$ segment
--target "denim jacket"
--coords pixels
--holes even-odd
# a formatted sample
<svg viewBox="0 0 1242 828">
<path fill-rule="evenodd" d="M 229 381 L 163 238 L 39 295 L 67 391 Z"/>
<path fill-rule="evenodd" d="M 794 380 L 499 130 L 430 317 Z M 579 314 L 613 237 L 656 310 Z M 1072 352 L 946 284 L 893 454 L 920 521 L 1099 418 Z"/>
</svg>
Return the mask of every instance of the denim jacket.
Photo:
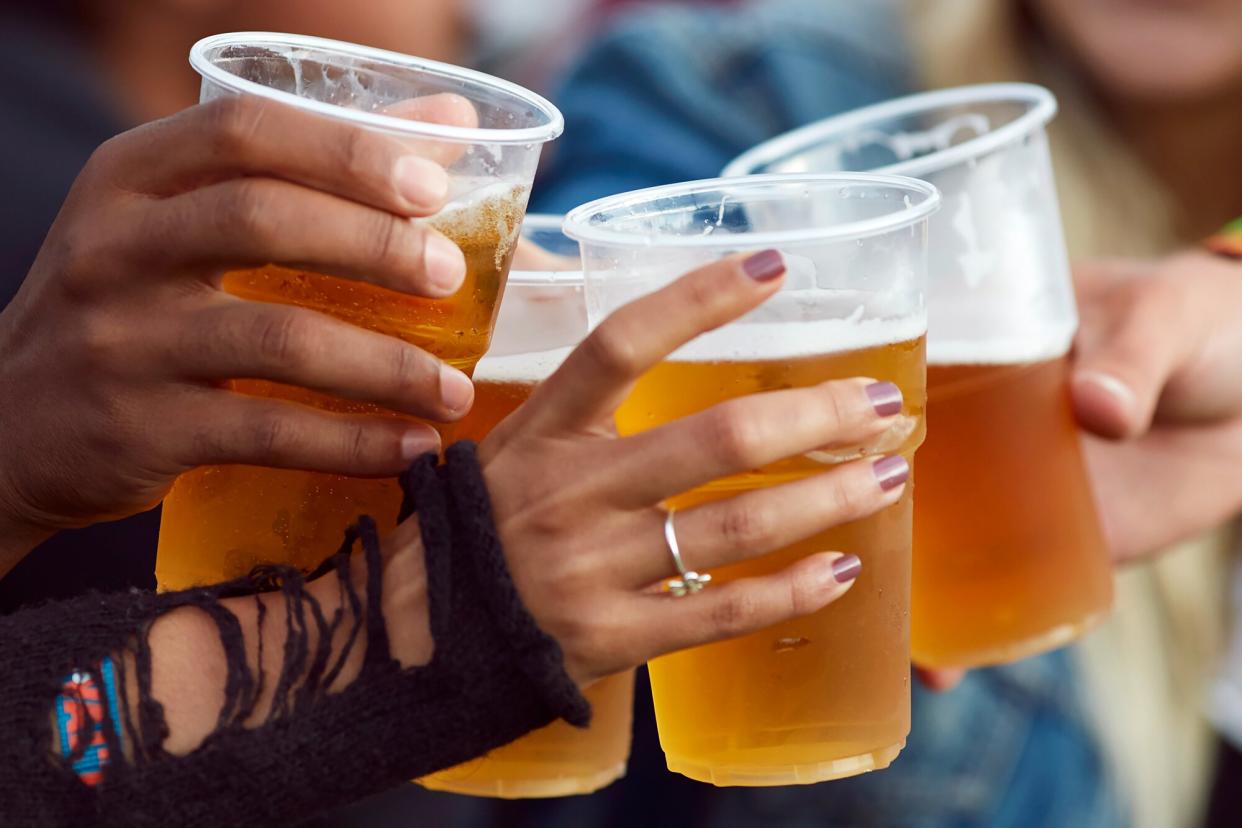
<svg viewBox="0 0 1242 828">
<path fill-rule="evenodd" d="M 717 175 L 727 162 L 750 146 L 805 123 L 912 91 L 914 84 L 895 4 L 886 0 L 770 0 L 727 9 L 653 7 L 626 19 L 591 48 L 568 77 L 556 100 L 566 118 L 565 134 L 555 146 L 550 170 L 534 191 L 535 208 L 543 212 L 563 211 L 585 201 L 625 190 Z M 1071 657 L 1062 651 L 1006 667 L 972 672 L 959 689 L 940 696 L 915 688 L 913 730 L 904 754 L 886 771 L 822 785 L 763 789 L 653 789 L 660 777 L 653 775 L 616 805 L 636 824 L 674 824 L 661 818 L 695 796 L 682 824 L 714 828 L 1089 828 L 1111 828 L 1128 824 L 1084 714 Z"/>
</svg>

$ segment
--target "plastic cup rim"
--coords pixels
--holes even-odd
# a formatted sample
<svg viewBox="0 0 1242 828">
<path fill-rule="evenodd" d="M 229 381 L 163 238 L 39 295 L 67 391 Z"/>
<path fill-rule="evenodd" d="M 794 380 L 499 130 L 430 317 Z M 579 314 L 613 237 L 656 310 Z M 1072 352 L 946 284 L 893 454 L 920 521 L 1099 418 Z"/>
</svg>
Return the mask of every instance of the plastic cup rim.
<svg viewBox="0 0 1242 828">
<path fill-rule="evenodd" d="M 831 134 L 853 131 L 869 123 L 965 103 L 1021 102 L 1031 104 L 1030 109 L 1019 117 L 994 130 L 943 150 L 870 170 L 875 173 L 918 177 L 943 170 L 996 149 L 1044 127 L 1057 114 L 1058 106 L 1055 96 L 1043 86 L 1026 83 L 996 83 L 964 86 L 918 93 L 856 109 L 811 123 L 753 147 L 732 160 L 720 174 L 725 178 L 752 175 L 756 167 L 816 146 Z"/>
<path fill-rule="evenodd" d="M 563 233 L 583 244 L 617 247 L 700 248 L 757 249 L 804 243 L 822 243 L 865 238 L 904 228 L 926 219 L 940 207 L 940 191 L 928 182 L 911 177 L 865 172 L 840 172 L 820 174 L 760 174 L 741 177 L 721 177 L 646 188 L 597 199 L 575 208 L 565 215 Z M 880 217 L 838 223 L 825 227 L 734 234 L 687 236 L 613 230 L 590 224 L 590 217 L 599 213 L 654 200 L 722 188 L 759 188 L 773 184 L 803 184 L 823 187 L 860 185 L 885 186 L 924 198 Z"/>
<path fill-rule="evenodd" d="M 570 287 L 585 285 L 585 275 L 581 269 L 561 271 L 537 270 L 527 271 L 512 269 L 507 280 L 509 285 L 531 286 Z M 539 230 L 562 231 L 564 216 L 560 214 L 538 213 L 528 213 L 523 220 L 522 229 L 529 227 Z"/>
<path fill-rule="evenodd" d="M 253 95 L 291 105 L 329 117 L 385 131 L 471 144 L 543 144 L 562 134 L 565 120 L 559 110 L 547 99 L 515 83 L 474 70 L 442 62 L 332 39 L 286 33 L 251 31 L 216 34 L 195 42 L 189 53 L 190 66 L 201 76 L 229 90 Z M 334 53 L 412 68 L 429 70 L 504 93 L 532 106 L 548 118 L 547 124 L 513 129 L 473 128 L 436 124 L 358 110 L 301 97 L 242 78 L 225 71 L 208 59 L 208 51 L 225 45 L 268 44 Z"/>
</svg>

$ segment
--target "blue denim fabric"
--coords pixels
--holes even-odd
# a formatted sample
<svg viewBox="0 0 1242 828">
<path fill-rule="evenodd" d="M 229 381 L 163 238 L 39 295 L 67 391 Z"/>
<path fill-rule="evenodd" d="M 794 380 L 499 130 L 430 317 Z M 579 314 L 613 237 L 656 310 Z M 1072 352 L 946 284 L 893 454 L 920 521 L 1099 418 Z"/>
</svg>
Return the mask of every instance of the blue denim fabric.
<svg viewBox="0 0 1242 828">
<path fill-rule="evenodd" d="M 596 43 L 573 70 L 555 99 L 567 119 L 564 136 L 552 146 L 553 167 L 533 192 L 534 206 L 541 211 L 562 211 L 590 199 L 643 186 L 716 176 L 729 160 L 760 141 L 801 124 L 893 96 L 910 87 L 904 46 L 896 36 L 889 0 L 769 0 L 736 10 L 660 7 L 628 19 Z"/>
</svg>

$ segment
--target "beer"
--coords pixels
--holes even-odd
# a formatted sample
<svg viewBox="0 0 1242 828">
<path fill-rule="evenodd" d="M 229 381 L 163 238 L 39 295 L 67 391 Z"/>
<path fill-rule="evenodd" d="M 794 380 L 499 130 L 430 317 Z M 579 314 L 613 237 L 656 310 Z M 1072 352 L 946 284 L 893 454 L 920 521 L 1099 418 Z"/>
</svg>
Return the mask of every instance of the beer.
<svg viewBox="0 0 1242 828">
<path fill-rule="evenodd" d="M 989 364 L 932 364 L 928 366 L 928 438 L 919 452 L 920 488 L 916 502 L 912 645 L 913 660 L 920 665 L 967 667 L 1011 661 L 1067 643 L 1105 614 L 1112 599 L 1111 567 L 1094 509 L 1069 396 L 1066 356 L 1028 362 Z"/>
<path fill-rule="evenodd" d="M 345 531 L 362 513 L 374 517 L 382 531 L 394 526 L 402 495 L 395 479 L 367 479 L 315 472 L 226 465 L 199 468 L 179 477 L 164 502 L 156 574 L 160 589 L 179 589 L 241 576 L 260 563 L 283 563 L 309 571 L 338 549 Z M 470 374 L 487 347 L 526 202 L 527 188 L 494 184 L 472 203 L 446 209 L 431 222 L 463 249 L 468 271 L 461 288 L 451 297 L 433 301 L 350 280 L 272 266 L 230 273 L 224 278 L 224 289 L 243 298 L 309 307 L 362 327 L 406 340 Z M 371 405 L 267 381 L 236 379 L 230 385 L 239 393 L 291 401 L 335 412 L 399 415 Z"/>
<path fill-rule="evenodd" d="M 634 673 L 629 671 L 600 680 L 585 691 L 593 712 L 590 728 L 582 730 L 558 720 L 486 755 L 422 778 L 417 782 L 430 789 L 470 795 L 504 798 L 548 798 L 590 793 L 606 786 L 624 776 L 630 747 Z"/>
<path fill-rule="evenodd" d="M 583 731 L 558 720 L 482 757 L 418 780 L 427 788 L 465 794 L 508 798 L 553 797 L 587 793 L 600 789 L 624 775 L 630 745 L 633 690 L 633 671 L 605 678 L 585 691 L 594 711 L 591 726 Z M 585 336 L 587 327 L 580 274 L 545 274 L 523 273 L 514 275 L 501 310 L 492 351 L 479 363 L 475 375 L 475 401 L 469 414 L 449 430 L 452 440 L 468 439 L 479 441 L 530 397 L 537 384 L 552 374 L 576 344 Z M 534 227 L 551 220 L 529 222 Z"/>
<path fill-rule="evenodd" d="M 886 767 L 903 748 L 909 729 L 909 601 L 912 485 L 908 485 L 899 502 L 875 515 L 834 528 L 763 557 L 711 571 L 714 586 L 737 578 L 772 573 L 813 552 L 836 551 L 857 554 L 863 561 L 862 574 L 847 595 L 817 613 L 746 636 L 664 656 L 649 664 L 660 737 L 670 770 L 716 785 L 780 785 L 817 782 Z M 823 472 L 828 466 L 863 456 L 898 452 L 910 460 L 923 435 L 924 342 L 919 325 L 873 330 L 838 321 L 738 326 L 702 337 L 642 377 L 616 416 L 622 434 L 651 428 L 734 397 L 858 376 L 893 381 L 904 392 L 904 414 L 886 436 L 871 446 L 829 454 L 816 452 L 720 480 L 669 501 L 679 509 Z"/>
<path fill-rule="evenodd" d="M 530 397 L 538 383 L 551 374 L 573 349 L 566 347 L 539 353 L 494 357 L 489 355 L 480 362 L 474 377 L 475 387 L 474 403 L 468 415 L 458 422 L 446 427 L 445 431 L 451 441 L 466 440 L 481 441 L 503 420 L 511 414 Z"/>
<path fill-rule="evenodd" d="M 418 780 L 427 788 L 463 794 L 509 798 L 554 797 L 588 793 L 600 789 L 624 775 L 630 746 L 633 693 L 633 671 L 605 678 L 585 691 L 594 713 L 589 729 L 581 730 L 559 720 L 479 758 Z M 570 350 L 565 349 L 544 354 L 483 359 L 477 370 L 475 403 L 469 415 L 453 428 L 453 439 L 482 440 L 492 428 L 528 398 L 540 377 L 548 375 Z"/>
<path fill-rule="evenodd" d="M 919 455 L 921 485 L 916 503 L 912 640 L 915 663 L 938 667 L 971 667 L 1014 660 L 1073 641 L 1109 608 L 1112 590 L 1108 559 L 1094 512 L 1067 393 L 1065 359 L 1078 322 L 1046 128 L 1058 109 L 1050 90 L 1027 84 L 990 84 L 924 92 L 831 117 L 753 148 L 726 166 L 726 176 L 788 171 L 852 169 L 921 178 L 939 187 L 945 206 L 931 219 L 926 306 L 929 319 L 929 438 Z"/>
</svg>

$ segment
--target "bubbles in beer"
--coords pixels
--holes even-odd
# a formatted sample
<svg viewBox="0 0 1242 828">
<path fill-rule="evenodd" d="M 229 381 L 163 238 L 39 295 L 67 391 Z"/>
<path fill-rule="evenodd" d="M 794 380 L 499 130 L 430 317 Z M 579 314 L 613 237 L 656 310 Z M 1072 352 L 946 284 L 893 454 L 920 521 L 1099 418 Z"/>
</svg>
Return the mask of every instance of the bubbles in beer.
<svg viewBox="0 0 1242 828">
<path fill-rule="evenodd" d="M 745 317 L 741 322 L 702 335 L 678 349 L 669 360 L 689 362 L 755 360 L 778 360 L 813 356 L 857 350 L 917 339 L 925 334 L 926 319 L 918 315 L 889 319 L 862 319 L 859 312 L 844 317 L 811 319 L 804 321 L 748 322 Z"/>
<path fill-rule="evenodd" d="M 572 351 L 572 346 L 545 351 L 493 357 L 488 356 L 481 360 L 476 369 L 474 378 L 476 383 L 486 382 L 505 383 L 538 383 L 552 374 Z"/>
<path fill-rule="evenodd" d="M 515 246 L 524 214 L 528 191 L 525 186 L 500 182 L 494 182 L 478 187 L 479 182 L 465 179 L 454 184 L 467 190 L 466 195 L 453 201 L 428 221 L 433 227 L 456 242 L 467 258 L 468 267 L 483 263 L 475 261 L 482 252 L 490 255 L 494 269 L 503 269 Z"/>
</svg>

